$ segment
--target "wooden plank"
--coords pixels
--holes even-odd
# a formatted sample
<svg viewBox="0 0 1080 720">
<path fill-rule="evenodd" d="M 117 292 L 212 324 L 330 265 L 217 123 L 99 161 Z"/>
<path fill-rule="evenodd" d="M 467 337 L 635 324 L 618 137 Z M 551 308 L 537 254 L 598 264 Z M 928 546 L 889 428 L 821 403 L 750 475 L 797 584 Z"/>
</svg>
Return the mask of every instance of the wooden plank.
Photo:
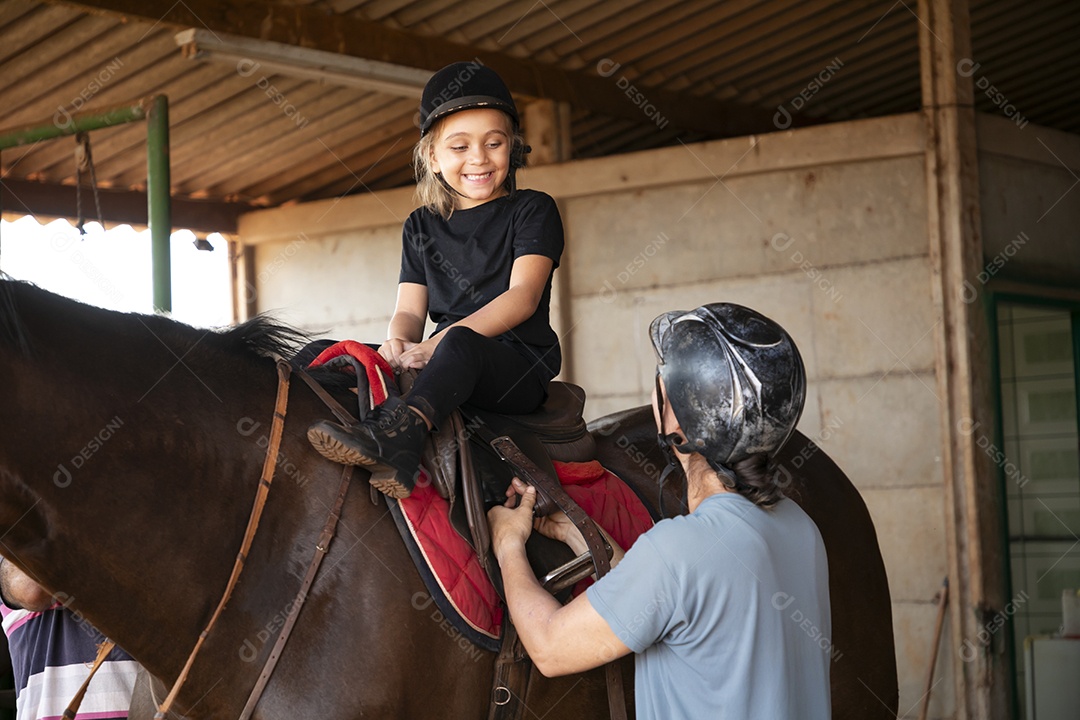
<svg viewBox="0 0 1080 720">
<path fill-rule="evenodd" d="M 159 78 L 161 82 L 151 81 L 140 94 L 149 94 L 159 87 L 168 91 L 170 124 L 172 130 L 196 113 L 207 107 L 212 99 L 230 91 L 223 81 L 234 79 L 234 74 L 222 79 L 220 69 L 209 66 L 203 66 L 194 70 L 184 64 L 181 76 Z M 135 123 L 95 132 L 91 136 L 93 156 L 100 180 L 104 181 L 136 165 L 145 170 L 146 129 L 144 124 Z M 63 165 L 68 171 L 72 171 L 72 149 L 68 143 L 50 143 L 39 147 L 34 154 L 19 165 L 21 175 L 42 172 L 57 180 L 70 179 L 70 175 L 57 174 L 57 165 Z M 155 75 L 172 66 L 166 61 L 153 70 Z M 130 154 L 140 155 L 134 162 Z M 95 98 L 93 106 L 100 106 Z"/>
<path fill-rule="evenodd" d="M 591 46 L 596 41 L 640 21 L 633 16 L 641 12 L 652 13 L 658 11 L 657 4 L 652 0 L 639 0 L 635 2 L 628 0 L 620 3 L 592 2 L 588 8 L 572 17 L 575 37 L 568 37 L 565 28 L 553 26 L 549 29 L 538 32 L 529 38 L 538 47 L 549 51 L 558 56 L 564 57 L 584 51 L 594 59 L 598 57 Z"/>
<path fill-rule="evenodd" d="M 341 158 L 349 154 L 349 144 L 359 142 L 374 145 L 381 141 L 379 137 L 385 123 L 393 123 L 395 132 L 401 132 L 402 125 L 407 123 L 413 111 L 412 103 L 407 100 L 397 99 L 387 104 L 385 97 L 373 94 L 359 103 L 347 103 L 327 112 L 318 125 L 313 121 L 308 127 L 280 134 L 275 140 L 264 144 L 264 152 L 270 157 L 260 157 L 258 166 L 247 163 L 237 165 L 231 163 L 197 181 L 212 195 L 238 193 L 246 197 L 253 198 L 267 194 L 250 189 L 259 185 L 278 187 L 298 184 L 297 172 L 314 168 L 330 170 L 340 176 L 347 174 L 350 170 L 342 166 Z M 365 123 L 358 125 L 352 110 L 364 108 Z"/>
<path fill-rule="evenodd" d="M 207 27 L 213 31 L 348 54 L 362 58 L 433 71 L 462 58 L 474 57 L 499 72 L 512 91 L 528 96 L 561 100 L 605 114 L 634 119 L 641 118 L 643 100 L 626 94 L 628 87 L 620 87 L 618 81 L 585 72 L 572 72 L 495 51 L 449 42 L 440 38 L 391 29 L 379 23 L 348 16 L 330 15 L 315 7 L 268 5 L 250 0 L 232 0 L 225 5 L 212 0 L 190 0 L 172 5 L 163 15 L 149 8 L 143 0 L 48 0 L 77 6 L 86 10 L 181 27 Z M 648 98 L 674 126 L 705 131 L 719 135 L 744 135 L 770 127 L 771 115 L 756 108 L 704 98 L 696 99 L 695 111 L 687 111 L 684 95 L 647 87 Z"/>
<path fill-rule="evenodd" d="M 44 38 L 53 33 L 61 32 L 67 24 L 81 15 L 70 8 L 47 6 L 39 6 L 35 11 L 23 16 L 3 29 L 5 41 L 0 52 L 0 63 L 4 68 L 4 75 L 7 76 L 9 71 L 9 59 L 14 58 L 26 52 Z"/>
<path fill-rule="evenodd" d="M 264 93 L 252 85 L 240 94 L 231 97 L 219 107 L 215 107 L 192 118 L 188 123 L 170 128 L 171 148 L 171 159 L 173 164 L 191 159 L 207 152 L 218 152 L 220 145 L 228 139 L 246 131 L 247 123 L 239 122 L 269 103 Z M 133 166 L 116 177 L 116 182 L 125 186 L 145 180 L 145 169 L 140 172 L 139 168 Z M 305 82 L 273 76 L 272 79 L 287 95 Z"/>
<path fill-rule="evenodd" d="M 236 162 L 243 157 L 250 161 L 253 155 L 266 157 L 261 145 L 297 127 L 295 119 L 289 118 L 258 89 L 253 89 L 262 96 L 261 103 L 255 107 L 254 114 L 245 117 L 246 122 L 238 122 L 220 125 L 201 138 L 188 136 L 188 142 L 181 145 L 178 152 L 172 156 L 172 181 L 179 188 L 192 181 L 198 184 L 197 178 L 211 169 Z M 295 106 L 301 107 L 337 90 L 336 88 L 306 82 L 285 94 Z"/>
<path fill-rule="evenodd" d="M 74 186 L 43 183 L 14 179 L 6 179 L 0 182 L 1 205 L 5 213 L 15 213 L 46 217 L 62 217 L 75 220 L 76 190 Z M 249 204 L 196 200 L 174 197 L 172 201 L 172 216 L 174 229 L 189 229 L 200 232 L 237 232 L 239 215 L 257 208 Z M 99 189 L 103 218 L 108 222 L 145 226 L 147 222 L 147 197 L 145 192 L 125 190 Z M 90 188 L 83 188 L 83 206 L 89 220 L 96 214 Z"/>
<path fill-rule="evenodd" d="M 23 15 L 33 12 L 39 7 L 39 3 L 31 2 L 28 0 L 10 0 L 7 2 L 0 3 L 0 29 L 14 22 Z"/>
<path fill-rule="evenodd" d="M 523 126 L 527 143 L 532 149 L 528 159 L 529 164 L 534 166 L 569 161 L 572 155 L 572 139 L 570 129 L 570 112 L 569 105 L 565 103 L 557 103 L 551 100 L 538 100 L 531 103 L 524 108 Z"/>
<path fill-rule="evenodd" d="M 986 353 L 990 346 L 988 302 L 966 295 L 984 262 L 979 206 L 979 184 L 972 79 L 955 71 L 959 60 L 971 57 L 968 0 L 918 0 L 922 102 L 927 120 L 926 179 L 932 298 L 941 320 L 934 326 L 937 385 L 943 441 L 941 447 L 950 589 L 951 646 L 982 648 L 985 618 L 1005 607 L 1004 571 L 1009 557 L 1000 523 L 1002 497 L 993 460 L 977 445 L 980 435 L 969 430 L 973 420 L 991 424 L 994 416 L 994 390 Z M 956 716 L 1003 720 L 1009 716 L 1007 663 L 1000 662 L 994 653 L 975 652 L 963 662 L 953 659 Z"/>
<path fill-rule="evenodd" d="M 43 68 L 34 73 L 32 82 L 19 83 L 5 92 L 4 102 L 19 109 L 4 118 L 5 125 L 16 127 L 52 118 L 57 111 L 57 97 L 65 108 L 72 111 L 90 100 L 85 100 L 83 93 L 93 91 L 91 83 L 96 82 L 104 89 L 157 61 L 168 52 L 161 33 L 145 39 L 146 27 L 128 25 L 117 27 L 93 40 L 81 49 L 79 54 L 68 56 L 65 60 Z"/>
<path fill-rule="evenodd" d="M 415 137 L 411 129 L 394 133 L 396 126 L 390 125 L 386 128 L 388 135 L 386 140 L 357 154 L 341 157 L 341 162 L 355 170 L 345 176 L 331 168 L 310 177 L 299 183 L 292 191 L 298 197 L 309 199 L 313 197 L 334 197 L 368 190 L 381 174 L 396 174 L 403 169 L 407 169 L 411 175 L 412 144 Z"/>
<path fill-rule="evenodd" d="M 5 91 L 9 87 L 17 83 L 29 81 L 31 75 L 42 67 L 48 66 L 71 54 L 72 48 L 81 48 L 116 25 L 111 19 L 98 17 L 82 16 L 78 21 L 56 30 L 45 40 L 36 45 L 32 53 L 26 53 L 3 60 L 4 71 L 0 76 L 0 91 Z"/>
<path fill-rule="evenodd" d="M 319 136 L 317 143 L 307 143 L 282 151 L 269 168 L 270 172 L 259 178 L 234 177 L 229 179 L 213 190 L 217 192 L 232 192 L 252 199 L 266 197 L 269 204 L 275 204 L 297 197 L 305 196 L 335 180 L 347 176 L 341 162 L 377 146 L 386 151 L 397 136 L 405 136 L 404 146 L 410 153 L 416 135 L 409 121 L 414 110 L 408 100 L 385 105 L 379 112 L 365 116 L 363 127 L 358 129 L 355 122 L 337 132 Z M 362 175 L 368 166 L 350 167 L 352 171 Z M 411 128 L 403 132 L 402 126 Z"/>
</svg>

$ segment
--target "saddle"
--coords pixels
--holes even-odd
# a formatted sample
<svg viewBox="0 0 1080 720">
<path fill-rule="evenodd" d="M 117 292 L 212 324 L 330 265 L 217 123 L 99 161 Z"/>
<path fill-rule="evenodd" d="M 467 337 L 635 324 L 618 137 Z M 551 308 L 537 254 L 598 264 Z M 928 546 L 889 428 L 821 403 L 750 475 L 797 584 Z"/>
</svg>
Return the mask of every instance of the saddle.
<svg viewBox="0 0 1080 720">
<path fill-rule="evenodd" d="M 499 568 L 492 551 L 486 513 L 490 507 L 505 502 L 505 492 L 514 474 L 538 488 L 536 514 L 540 516 L 562 509 L 581 530 L 592 552 L 575 559 L 567 546 L 535 534 L 527 546 L 530 561 L 545 587 L 565 603 L 572 586 L 595 572 L 599 575 L 608 570 L 611 550 L 584 511 L 562 490 L 554 463 L 582 463 L 594 460 L 596 447 L 583 418 L 585 390 L 571 383 L 551 382 L 544 405 L 528 415 L 505 415 L 466 405 L 453 412 L 427 439 L 421 460 L 436 493 L 448 503 L 450 523 L 458 535 L 469 544 L 500 597 L 505 597 Z M 496 662 L 490 720 L 521 719 L 532 666 L 506 613 L 503 617 L 502 645 Z M 347 340 L 347 349 L 330 348 L 319 356 L 321 364 L 331 357 L 355 368 L 361 419 L 365 414 L 374 384 L 379 383 L 384 395 L 397 389 L 373 367 L 386 364 L 373 351 Z M 621 678 L 616 667 L 608 665 L 609 695 L 613 718 L 626 718 Z M 418 373 L 410 369 L 397 377 L 401 395 L 407 395 Z"/>
<path fill-rule="evenodd" d="M 559 485 L 554 462 L 585 462 L 595 459 L 596 448 L 583 417 L 585 391 L 577 385 L 552 381 L 544 405 L 528 415 L 505 415 L 463 404 L 428 438 L 421 462 L 430 473 L 436 492 L 449 502 L 451 525 L 470 544 L 500 597 L 505 598 L 500 571 L 491 548 L 486 509 L 505 501 L 505 491 L 515 473 L 538 489 L 535 513 L 540 517 L 562 509 L 585 536 L 591 552 L 576 559 L 566 546 L 534 534 L 527 545 L 529 560 L 545 588 L 565 603 L 571 587 L 596 571 L 598 576 L 608 571 L 611 551 L 592 522 Z M 489 720 L 521 719 L 532 666 L 508 615 L 504 617 L 502 643 L 496 663 Z M 627 718 L 621 673 L 615 664 L 606 666 L 610 710 L 613 720 Z M 417 373 L 409 370 L 399 378 L 403 394 L 407 394 Z"/>
</svg>

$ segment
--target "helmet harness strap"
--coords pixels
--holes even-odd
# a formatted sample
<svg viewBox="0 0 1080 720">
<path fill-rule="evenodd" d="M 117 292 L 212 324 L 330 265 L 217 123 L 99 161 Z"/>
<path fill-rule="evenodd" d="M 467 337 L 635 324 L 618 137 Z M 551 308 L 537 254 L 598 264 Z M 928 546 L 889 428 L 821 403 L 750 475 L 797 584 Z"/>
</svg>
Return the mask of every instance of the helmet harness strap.
<svg viewBox="0 0 1080 720">
<path fill-rule="evenodd" d="M 659 426 L 657 438 L 659 445 L 668 462 L 661 472 L 658 482 L 659 497 L 658 502 L 660 518 L 665 516 L 663 506 L 664 501 L 663 494 L 663 489 L 668 477 L 679 465 L 679 463 L 672 446 L 680 446 L 684 439 L 676 433 L 665 433 L 664 420 L 665 399 L 660 382 L 660 373 L 658 368 L 655 380 L 659 422 Z"/>
</svg>

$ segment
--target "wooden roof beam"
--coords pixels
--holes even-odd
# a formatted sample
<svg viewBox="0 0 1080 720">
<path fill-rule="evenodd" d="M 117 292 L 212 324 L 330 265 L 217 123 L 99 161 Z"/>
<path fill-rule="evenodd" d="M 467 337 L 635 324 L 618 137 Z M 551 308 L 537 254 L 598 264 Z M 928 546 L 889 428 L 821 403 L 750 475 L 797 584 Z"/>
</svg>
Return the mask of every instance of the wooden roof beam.
<svg viewBox="0 0 1080 720">
<path fill-rule="evenodd" d="M 80 8 L 84 11 L 187 28 L 205 28 L 216 32 L 310 48 L 432 72 L 450 63 L 474 58 L 497 71 L 515 94 L 567 102 L 576 108 L 639 122 L 650 119 L 663 129 L 690 129 L 720 136 L 739 136 L 773 129 L 771 110 L 646 87 L 636 87 L 631 80 L 620 73 L 615 62 L 572 72 L 506 54 L 394 29 L 376 22 L 343 15 L 328 15 L 324 9 L 308 5 L 287 6 L 246 0 L 184 0 L 161 15 L 141 0 L 46 0 Z"/>
<path fill-rule="evenodd" d="M 75 219 L 76 190 L 74 186 L 14 179 L 0 180 L 0 205 L 3 211 L 51 218 L 58 217 Z M 202 233 L 219 232 L 236 234 L 239 215 L 258 208 L 250 204 L 190 199 L 173 196 L 172 201 L 173 230 L 186 229 Z M 146 192 L 98 188 L 103 219 L 108 222 L 147 226 L 148 204 Z M 83 187 L 83 207 L 88 221 L 96 220 L 96 211 L 92 198 L 92 188 Z"/>
</svg>

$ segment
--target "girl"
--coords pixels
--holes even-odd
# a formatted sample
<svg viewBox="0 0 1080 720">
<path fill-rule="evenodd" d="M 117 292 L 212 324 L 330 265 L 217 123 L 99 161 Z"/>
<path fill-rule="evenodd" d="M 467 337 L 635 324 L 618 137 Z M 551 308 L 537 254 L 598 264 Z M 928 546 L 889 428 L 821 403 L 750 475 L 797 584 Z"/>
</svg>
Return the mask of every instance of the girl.
<svg viewBox="0 0 1080 720">
<path fill-rule="evenodd" d="M 405 221 L 397 302 L 386 340 L 378 351 L 396 369 L 422 369 L 408 397 L 388 399 L 354 430 L 326 420 L 312 425 L 307 436 L 324 457 L 344 464 L 373 466 L 395 471 L 389 479 L 371 480 L 380 491 L 397 498 L 409 496 L 418 474 L 422 447 L 428 432 L 463 402 L 506 414 L 526 414 L 538 408 L 546 397 L 548 384 L 561 368 L 559 341 L 549 322 L 551 280 L 563 248 L 563 225 L 553 198 L 541 192 L 516 189 L 515 171 L 524 166 L 527 151 L 513 99 L 498 74 L 477 62 L 453 64 L 435 73 L 424 89 L 419 113 L 421 138 L 414 151 L 420 207 Z M 427 316 L 437 325 L 427 341 L 422 336 Z"/>
</svg>

